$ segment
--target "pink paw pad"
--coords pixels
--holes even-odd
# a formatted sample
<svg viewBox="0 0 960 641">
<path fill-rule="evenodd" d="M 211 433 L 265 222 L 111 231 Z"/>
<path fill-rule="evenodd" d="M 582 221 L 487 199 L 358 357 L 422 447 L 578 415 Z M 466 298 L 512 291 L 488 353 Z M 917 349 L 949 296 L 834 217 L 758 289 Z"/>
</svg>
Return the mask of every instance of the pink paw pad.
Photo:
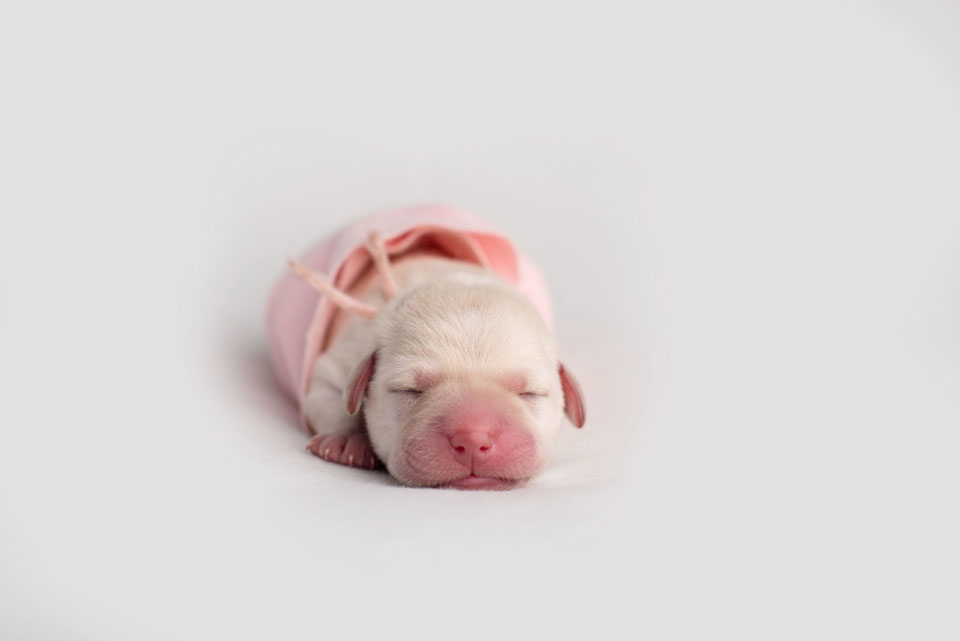
<svg viewBox="0 0 960 641">
<path fill-rule="evenodd" d="M 314 436 L 305 448 L 315 455 L 328 461 L 354 467 L 373 469 L 377 466 L 378 462 L 366 434 L 357 432 L 348 432 Z"/>
</svg>

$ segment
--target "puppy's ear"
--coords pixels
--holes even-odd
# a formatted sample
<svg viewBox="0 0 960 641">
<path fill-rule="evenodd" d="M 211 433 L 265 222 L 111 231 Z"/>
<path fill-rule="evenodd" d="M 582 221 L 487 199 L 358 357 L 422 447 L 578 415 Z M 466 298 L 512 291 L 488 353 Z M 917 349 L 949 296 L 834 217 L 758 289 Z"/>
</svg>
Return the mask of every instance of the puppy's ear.
<svg viewBox="0 0 960 641">
<path fill-rule="evenodd" d="M 559 374 L 561 382 L 564 400 L 564 412 L 572 424 L 579 428 L 583 426 L 585 421 L 585 409 L 582 392 L 578 383 L 569 370 L 561 363 L 559 366 Z"/>
<path fill-rule="evenodd" d="M 352 416 L 356 414 L 359 410 L 368 385 L 375 371 L 376 357 L 376 351 L 374 351 L 354 368 L 348 379 L 348 383 L 344 390 L 344 396 L 345 408 L 348 414 Z"/>
</svg>

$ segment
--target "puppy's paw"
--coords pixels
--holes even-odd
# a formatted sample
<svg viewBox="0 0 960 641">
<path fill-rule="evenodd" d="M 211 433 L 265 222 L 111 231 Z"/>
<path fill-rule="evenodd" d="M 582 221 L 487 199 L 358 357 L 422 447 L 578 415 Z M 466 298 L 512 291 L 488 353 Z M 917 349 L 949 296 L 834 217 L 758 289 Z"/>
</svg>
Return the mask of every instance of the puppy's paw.
<svg viewBox="0 0 960 641">
<path fill-rule="evenodd" d="M 305 448 L 315 455 L 325 460 L 349 466 L 373 469 L 377 466 L 378 461 L 366 434 L 356 431 L 348 431 L 314 436 Z"/>
</svg>

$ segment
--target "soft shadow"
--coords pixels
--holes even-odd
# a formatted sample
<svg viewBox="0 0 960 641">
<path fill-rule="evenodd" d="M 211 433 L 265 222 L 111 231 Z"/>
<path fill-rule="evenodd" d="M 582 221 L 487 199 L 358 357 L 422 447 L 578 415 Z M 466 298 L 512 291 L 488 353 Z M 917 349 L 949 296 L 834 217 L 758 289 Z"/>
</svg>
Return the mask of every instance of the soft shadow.
<svg viewBox="0 0 960 641">
<path fill-rule="evenodd" d="M 278 418 L 292 430 L 303 433 L 299 421 L 299 417 L 295 402 L 280 385 L 274 374 L 273 367 L 267 345 L 261 336 L 236 338 L 227 347 L 233 372 L 238 383 L 244 391 L 244 400 L 271 417 Z"/>
</svg>

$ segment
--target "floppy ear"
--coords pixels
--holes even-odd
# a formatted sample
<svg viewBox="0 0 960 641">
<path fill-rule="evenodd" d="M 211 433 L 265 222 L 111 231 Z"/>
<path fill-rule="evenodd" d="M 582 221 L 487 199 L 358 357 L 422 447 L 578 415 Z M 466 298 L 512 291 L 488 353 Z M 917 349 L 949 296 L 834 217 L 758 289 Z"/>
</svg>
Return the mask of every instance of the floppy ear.
<svg viewBox="0 0 960 641">
<path fill-rule="evenodd" d="M 351 416 L 355 415 L 359 410 L 368 385 L 375 371 L 376 357 L 376 351 L 374 351 L 354 368 L 348 379 L 348 383 L 343 392 L 346 412 Z"/>
<path fill-rule="evenodd" d="M 585 409 L 582 392 L 578 383 L 569 370 L 568 371 L 561 362 L 559 366 L 559 374 L 561 382 L 564 400 L 564 412 L 572 424 L 579 428 L 583 426 L 585 421 Z"/>
</svg>

